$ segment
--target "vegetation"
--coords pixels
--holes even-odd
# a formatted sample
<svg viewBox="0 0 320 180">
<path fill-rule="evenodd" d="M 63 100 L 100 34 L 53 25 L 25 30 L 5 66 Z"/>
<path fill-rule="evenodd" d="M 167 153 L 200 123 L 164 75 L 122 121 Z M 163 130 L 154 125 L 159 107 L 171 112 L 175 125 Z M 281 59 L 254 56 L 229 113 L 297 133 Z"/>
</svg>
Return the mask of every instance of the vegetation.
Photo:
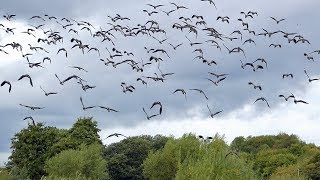
<svg viewBox="0 0 320 180">
<path fill-rule="evenodd" d="M 42 123 L 31 124 L 13 136 L 11 145 L 12 153 L 5 168 L 0 169 L 0 180 L 41 179 L 51 180 L 60 179 L 72 180 L 107 179 L 135 179 L 139 180 L 148 179 L 187 179 L 247 179 L 295 180 L 310 179 L 315 180 L 320 179 L 320 148 L 312 144 L 308 144 L 302 141 L 295 135 L 290 135 L 283 133 L 276 135 L 237 137 L 229 145 L 225 142 L 224 137 L 217 134 L 209 141 L 205 141 L 192 134 L 186 134 L 177 139 L 160 135 L 152 136 L 145 135 L 126 138 L 119 142 L 104 146 L 101 141 L 98 134 L 99 130 L 97 123 L 91 118 L 79 118 L 70 129 L 59 129 L 54 127 L 46 126 Z"/>
</svg>

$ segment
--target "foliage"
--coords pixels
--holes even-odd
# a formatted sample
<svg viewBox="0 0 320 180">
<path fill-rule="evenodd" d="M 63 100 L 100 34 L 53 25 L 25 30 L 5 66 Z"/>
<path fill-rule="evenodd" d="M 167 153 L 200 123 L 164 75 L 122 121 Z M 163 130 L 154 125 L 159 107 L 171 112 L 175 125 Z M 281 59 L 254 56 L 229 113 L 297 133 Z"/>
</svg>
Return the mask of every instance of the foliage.
<svg viewBox="0 0 320 180">
<path fill-rule="evenodd" d="M 25 179 L 39 179 L 46 174 L 43 168 L 45 161 L 48 157 L 47 153 L 51 146 L 59 140 L 59 130 L 53 127 L 45 127 L 42 123 L 38 123 L 34 126 L 30 125 L 25 129 L 23 129 L 12 138 L 12 147 L 11 145 L 12 153 L 10 157 L 9 156 L 10 161 L 7 165 L 10 170 L 12 170 L 14 176 Z"/>
<path fill-rule="evenodd" d="M 11 180 L 12 179 L 10 175 L 8 170 L 4 168 L 0 168 L 0 179 L 3 180 Z"/>
<path fill-rule="evenodd" d="M 9 158 L 10 160 L 7 165 L 11 175 L 15 179 L 39 179 L 43 176 L 48 175 L 44 169 L 45 161 L 50 158 L 65 150 L 72 149 L 80 149 L 82 143 L 83 144 L 88 145 L 96 143 L 103 145 L 98 134 L 97 122 L 93 121 L 92 118 L 79 118 L 70 130 L 64 130 L 46 126 L 42 123 L 38 123 L 34 125 L 29 124 L 27 128 L 23 129 L 12 138 L 12 146 L 11 144 L 12 153 Z"/>
<path fill-rule="evenodd" d="M 318 152 L 318 153 L 314 155 L 306 165 L 305 169 L 305 173 L 308 178 L 313 179 L 320 179 L 320 152 Z"/>
<path fill-rule="evenodd" d="M 72 179 L 78 177 L 82 177 L 94 179 L 107 179 L 106 166 L 107 162 L 103 159 L 102 154 L 102 146 L 99 144 L 93 144 L 88 146 L 84 145 L 81 146 L 80 150 L 71 150 L 73 149 L 63 151 L 55 156 L 46 161 L 45 169 L 49 176 L 50 177 L 68 178 Z"/>
<path fill-rule="evenodd" d="M 144 162 L 144 174 L 151 179 L 253 179 L 256 177 L 250 165 L 247 165 L 243 159 L 231 155 L 226 157 L 228 151 L 228 147 L 221 136 L 217 135 L 213 138 L 212 142 L 208 143 L 201 141 L 192 134 L 185 134 L 182 138 L 175 140 L 169 140 L 163 150 L 151 153 Z"/>
<path fill-rule="evenodd" d="M 142 167 L 141 165 L 147 156 L 150 151 L 159 149 L 163 148 L 168 138 L 168 137 L 157 135 L 153 137 L 151 136 L 142 136 L 130 137 L 125 139 L 120 142 L 112 144 L 106 147 L 104 154 L 105 158 L 108 162 L 108 169 L 111 179 L 144 179 L 142 172 Z"/>
<path fill-rule="evenodd" d="M 80 145 L 84 144 L 89 145 L 95 143 L 97 143 L 102 144 L 102 143 L 99 137 L 98 133 L 100 130 L 97 126 L 97 122 L 92 120 L 92 117 L 88 118 L 79 118 L 77 121 L 70 130 L 67 130 L 57 143 L 54 144 L 49 153 L 52 156 L 59 153 L 64 150 L 71 149 L 79 149 Z"/>
</svg>

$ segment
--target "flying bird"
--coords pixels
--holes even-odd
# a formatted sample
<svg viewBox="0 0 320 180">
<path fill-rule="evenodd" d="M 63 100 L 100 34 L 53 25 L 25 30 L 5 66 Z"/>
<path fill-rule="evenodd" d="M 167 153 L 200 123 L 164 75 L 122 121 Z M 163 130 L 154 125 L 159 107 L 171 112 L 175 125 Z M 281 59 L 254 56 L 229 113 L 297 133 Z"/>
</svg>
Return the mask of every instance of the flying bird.
<svg viewBox="0 0 320 180">
<path fill-rule="evenodd" d="M 154 114 L 149 116 L 143 107 L 143 110 L 145 114 L 147 119 L 150 120 L 150 119 L 155 117 L 159 115 L 160 114 Z"/>
<path fill-rule="evenodd" d="M 31 106 L 20 104 L 19 105 L 30 109 L 34 111 L 37 110 L 44 109 L 44 107 L 37 107 Z"/>
<path fill-rule="evenodd" d="M 162 106 L 161 102 L 157 101 L 155 102 L 154 102 L 150 108 L 151 110 L 154 106 L 158 105 L 159 107 L 159 115 L 163 114 L 162 113 Z"/>
<path fill-rule="evenodd" d="M 10 94 L 11 90 L 12 87 L 10 82 L 5 80 L 5 82 L 4 80 L 1 84 L 1 87 L 5 85 L 6 83 L 9 87 L 9 89 L 8 90 Z"/>
<path fill-rule="evenodd" d="M 270 106 L 268 102 L 264 97 L 259 97 L 261 98 L 257 98 L 254 103 L 256 103 L 258 101 L 264 101 L 270 109 Z"/>
<path fill-rule="evenodd" d="M 58 93 L 56 92 L 46 92 L 40 85 L 41 90 L 45 93 L 45 96 L 54 95 Z"/>
<path fill-rule="evenodd" d="M 27 74 L 23 75 L 18 79 L 18 81 L 24 78 L 28 78 L 31 86 L 33 87 L 33 85 L 31 77 Z"/>
<path fill-rule="evenodd" d="M 211 109 L 209 107 L 207 103 L 207 107 L 210 113 L 211 118 L 215 118 L 213 117 L 216 116 L 218 114 L 222 113 L 223 111 L 224 110 L 220 110 L 216 112 L 212 113 Z"/>
<path fill-rule="evenodd" d="M 172 93 L 175 94 L 177 92 L 181 92 L 185 97 L 185 99 L 187 99 L 186 92 L 184 89 L 177 89 Z"/>
<path fill-rule="evenodd" d="M 104 139 L 106 139 L 114 136 L 117 137 L 122 136 L 126 138 L 128 137 L 124 135 L 119 133 L 114 133 L 109 135 Z"/>
<path fill-rule="evenodd" d="M 97 107 L 95 106 L 91 106 L 85 107 L 81 96 L 80 95 L 80 100 L 82 107 L 83 110 L 91 109 Z"/>
<path fill-rule="evenodd" d="M 269 18 L 273 19 L 278 25 L 280 22 L 286 20 L 284 18 L 277 20 L 276 18 L 272 17 Z"/>
<path fill-rule="evenodd" d="M 197 91 L 202 94 L 203 94 L 203 95 L 208 101 L 208 98 L 206 94 L 205 94 L 203 90 L 195 88 L 191 89 L 188 90 Z"/>
</svg>

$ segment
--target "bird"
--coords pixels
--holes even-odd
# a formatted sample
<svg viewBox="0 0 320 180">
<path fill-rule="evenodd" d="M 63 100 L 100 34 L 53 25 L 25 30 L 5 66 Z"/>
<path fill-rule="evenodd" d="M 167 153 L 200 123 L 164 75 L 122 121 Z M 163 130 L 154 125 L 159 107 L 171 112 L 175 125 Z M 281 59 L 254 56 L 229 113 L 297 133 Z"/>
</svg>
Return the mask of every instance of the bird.
<svg viewBox="0 0 320 180">
<path fill-rule="evenodd" d="M 120 137 L 118 136 L 122 136 L 126 138 L 128 137 L 124 135 L 119 133 L 114 133 L 109 135 L 105 138 L 105 139 L 109 138 L 113 136 Z"/>
<path fill-rule="evenodd" d="M 280 97 L 284 98 L 285 101 L 288 101 L 290 99 L 288 98 L 293 98 L 294 100 L 295 96 L 291 93 L 291 95 L 290 95 L 286 97 L 286 96 L 281 94 L 277 96 L 279 97 L 282 98 Z"/>
<path fill-rule="evenodd" d="M 156 5 L 148 4 L 147 5 L 154 8 L 155 9 L 156 9 L 165 5 L 160 4 Z"/>
<path fill-rule="evenodd" d="M 217 86 L 218 86 L 218 84 L 222 81 L 226 79 L 226 77 L 223 77 L 215 81 L 211 79 L 207 78 L 206 79 L 208 80 Z"/>
<path fill-rule="evenodd" d="M 5 85 L 6 83 L 9 87 L 9 89 L 8 90 L 10 94 L 11 90 L 12 87 L 10 82 L 5 80 L 5 82 L 4 80 L 1 84 L 1 87 Z"/>
<path fill-rule="evenodd" d="M 217 78 L 223 77 L 228 75 L 230 75 L 225 73 L 221 74 L 218 74 L 211 72 L 207 72 L 210 74 L 216 77 Z"/>
<path fill-rule="evenodd" d="M 207 107 L 210 113 L 211 118 L 215 118 L 213 117 L 216 116 L 218 114 L 222 113 L 223 111 L 224 110 L 220 110 L 216 112 L 212 113 L 211 109 L 209 107 L 207 103 Z"/>
<path fill-rule="evenodd" d="M 278 25 L 280 22 L 286 20 L 284 18 L 277 20 L 276 18 L 272 17 L 269 18 L 273 19 Z"/>
<path fill-rule="evenodd" d="M 77 66 L 70 66 L 70 68 L 74 68 L 79 70 L 79 71 L 83 70 L 81 71 L 87 72 L 88 72 L 88 71 L 81 67 Z"/>
<path fill-rule="evenodd" d="M 287 74 L 283 74 L 282 76 L 282 80 L 283 79 L 287 77 L 289 77 L 293 78 L 293 74 L 291 73 Z"/>
<path fill-rule="evenodd" d="M 250 82 L 248 84 L 253 86 L 255 90 L 256 89 L 259 89 L 261 92 L 262 88 L 260 85 L 255 85 L 254 83 Z"/>
<path fill-rule="evenodd" d="M 57 92 L 46 92 L 40 85 L 41 90 L 45 93 L 45 97 L 46 96 L 57 94 Z"/>
<path fill-rule="evenodd" d="M 82 107 L 83 110 L 91 109 L 97 107 L 95 106 L 91 106 L 85 107 L 83 103 L 82 97 L 80 95 L 80 100 Z"/>
<path fill-rule="evenodd" d="M 266 102 L 267 105 L 270 109 L 270 106 L 268 102 L 264 97 L 259 97 L 261 98 L 257 98 L 254 103 L 256 103 L 258 101 L 262 101 Z"/>
<path fill-rule="evenodd" d="M 175 50 L 182 45 L 184 44 L 182 43 L 176 45 L 174 45 L 170 43 L 168 44 Z"/>
<path fill-rule="evenodd" d="M 310 82 L 320 80 L 320 78 L 313 78 L 311 79 L 308 74 L 306 70 L 304 68 L 304 72 L 308 78 L 309 83 Z"/>
<path fill-rule="evenodd" d="M 99 108 L 107 110 L 109 112 L 119 112 L 119 111 L 109 107 L 102 106 L 98 106 Z"/>
<path fill-rule="evenodd" d="M 273 46 L 275 48 L 279 47 L 280 48 L 283 46 L 280 44 L 273 44 L 273 43 L 269 45 L 269 47 Z"/>
<path fill-rule="evenodd" d="M 195 88 L 191 89 L 188 89 L 192 91 L 197 91 L 202 94 L 203 94 L 206 99 L 208 100 L 208 98 L 206 94 L 205 94 L 203 90 Z"/>
<path fill-rule="evenodd" d="M 248 63 L 243 63 L 242 60 L 240 60 L 241 64 L 241 68 L 243 69 L 247 66 L 249 66 L 253 68 L 253 71 L 255 71 L 255 67 L 253 63 L 247 62 Z"/>
<path fill-rule="evenodd" d="M 149 12 L 149 11 L 144 9 L 143 12 L 145 12 L 149 15 L 147 16 L 151 16 L 153 14 L 157 14 L 158 12 L 157 11 L 153 11 Z"/>
<path fill-rule="evenodd" d="M 28 78 L 31 86 L 33 87 L 32 79 L 31 79 L 30 75 L 26 74 L 21 76 L 20 77 L 18 80 L 18 81 L 24 78 Z"/>
<path fill-rule="evenodd" d="M 298 100 L 294 98 L 294 103 L 297 104 L 298 103 L 309 104 L 309 103 L 303 100 Z"/>
<path fill-rule="evenodd" d="M 65 53 L 66 58 L 67 56 L 67 50 L 64 48 L 60 48 L 57 53 L 58 55 L 60 51 L 64 51 Z"/>
<path fill-rule="evenodd" d="M 184 6 L 180 6 L 175 3 L 169 3 L 171 4 L 175 6 L 176 6 L 176 10 L 183 9 L 188 9 L 188 8 Z"/>
<path fill-rule="evenodd" d="M 174 10 L 166 11 L 160 10 L 163 12 L 168 16 L 173 12 L 177 10 L 176 9 L 172 9 Z"/>
<path fill-rule="evenodd" d="M 187 99 L 186 92 L 184 89 L 177 89 L 171 94 L 175 94 L 177 92 L 181 92 L 185 97 L 185 99 Z"/>
<path fill-rule="evenodd" d="M 32 125 L 35 126 L 36 125 L 34 120 L 33 117 L 29 116 L 27 117 L 26 117 L 22 120 L 26 120 L 30 119 L 32 121 Z"/>
<path fill-rule="evenodd" d="M 37 110 L 44 109 L 44 107 L 37 107 L 31 106 L 20 104 L 19 105 L 30 109 L 34 111 Z"/>
<path fill-rule="evenodd" d="M 245 43 L 254 43 L 256 45 L 255 41 L 250 38 L 251 39 L 248 39 L 243 42 L 243 46 Z"/>
<path fill-rule="evenodd" d="M 150 119 L 155 117 L 159 115 L 160 114 L 154 114 L 149 116 L 145 110 L 146 109 L 142 108 L 146 116 L 147 120 L 151 120 Z"/>
<path fill-rule="evenodd" d="M 154 106 L 158 105 L 159 107 L 159 115 L 163 114 L 162 113 L 162 105 L 160 101 L 155 101 L 157 102 L 154 102 L 150 108 L 151 110 Z"/>
</svg>

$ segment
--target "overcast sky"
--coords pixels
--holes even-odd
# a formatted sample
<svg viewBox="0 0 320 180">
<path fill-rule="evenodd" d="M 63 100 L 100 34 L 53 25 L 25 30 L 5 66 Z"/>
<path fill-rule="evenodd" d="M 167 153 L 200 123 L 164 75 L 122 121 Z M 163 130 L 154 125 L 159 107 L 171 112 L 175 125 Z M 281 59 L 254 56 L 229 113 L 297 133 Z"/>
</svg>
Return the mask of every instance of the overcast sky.
<svg viewBox="0 0 320 180">
<path fill-rule="evenodd" d="M 0 13 L 4 15 L 9 14 L 16 14 L 16 18 L 9 21 L 4 18 L 0 20 L 5 29 L 0 29 L 0 45 L 16 42 L 23 46 L 22 54 L 33 53 L 29 58 L 30 62 L 39 62 L 48 55 L 53 61 L 40 64 L 45 68 L 29 68 L 26 59 L 17 51 L 8 46 L 1 49 L 10 54 L 0 53 L 0 82 L 6 80 L 12 83 L 12 91 L 8 94 L 8 86 L 0 87 L 0 112 L 1 116 L 0 137 L 0 163 L 5 162 L 10 153 L 10 138 L 29 123 L 21 119 L 31 115 L 35 120 L 60 128 L 70 128 L 77 118 L 85 116 L 93 116 L 101 130 L 101 139 L 114 132 L 129 136 L 145 134 L 159 134 L 180 136 L 189 132 L 210 136 L 216 133 L 225 134 L 227 142 L 231 142 L 234 137 L 251 135 L 272 134 L 283 132 L 297 134 L 304 140 L 318 144 L 320 139 L 316 127 L 320 127 L 319 119 L 320 115 L 320 88 L 319 81 L 308 82 L 304 69 L 308 72 L 310 78 L 320 78 L 319 65 L 320 56 L 316 53 L 308 54 L 315 61 L 307 60 L 304 54 L 320 49 L 320 42 L 318 32 L 319 24 L 312 20 L 320 15 L 317 8 L 320 4 L 317 0 L 302 1 L 298 0 L 269 1 L 231 0 L 227 2 L 220 0 L 215 1 L 216 7 L 200 0 L 146 1 L 139 0 L 125 1 L 111 0 L 107 2 L 102 0 L 86 1 L 42 1 L 38 0 L 22 1 L 16 0 L 1 2 Z M 115 38 L 111 37 L 115 44 L 104 42 L 98 37 L 93 38 L 90 33 L 72 21 L 73 25 L 63 29 L 60 24 L 66 25 L 67 21 L 60 21 L 64 18 L 90 22 L 95 28 L 90 27 L 93 33 L 101 29 L 108 30 L 113 27 L 107 23 L 118 24 L 132 28 L 145 24 L 149 20 L 155 20 L 166 33 L 157 33 L 151 34 L 158 40 L 168 39 L 161 44 L 151 36 L 139 34 L 135 37 L 125 37 L 119 32 L 111 31 Z M 105 66 L 100 59 L 106 59 L 113 47 L 121 51 L 133 52 L 134 56 L 115 57 L 112 61 L 119 62 L 128 58 L 138 62 L 148 63 L 150 56 L 162 57 L 163 61 L 159 64 L 154 62 L 150 65 L 145 66 L 143 72 L 135 72 L 127 63 L 115 67 Z M 207 27 L 215 28 L 224 37 L 235 37 L 240 38 L 231 41 L 226 38 L 222 40 L 211 38 L 203 31 L 204 25 L 197 25 L 198 36 L 186 29 L 182 31 L 171 28 L 174 23 L 184 24 L 178 17 L 188 17 L 193 20 L 188 22 L 194 26 L 199 19 L 191 18 L 192 15 L 203 15 Z M 254 36 L 245 30 L 238 18 L 242 18 L 256 34 L 263 33 L 265 28 L 268 32 L 282 31 L 303 36 L 311 43 L 289 43 L 282 33 L 277 33 L 271 36 Z M 28 29 L 42 24 L 44 30 L 58 31 L 63 38 L 63 42 L 52 45 L 37 42 L 38 38 L 47 38 L 40 28 L 33 33 L 36 37 L 22 33 Z M 83 91 L 74 79 L 61 86 L 54 74 L 64 79 L 72 75 L 78 75 L 96 88 Z M 94 51 L 82 53 L 80 49 L 70 49 L 75 43 L 70 42 L 71 38 L 81 39 L 82 43 L 100 49 L 100 56 Z M 159 68 L 163 73 L 175 73 L 162 82 L 144 78 L 148 84 L 144 85 L 135 79 L 160 74 Z M 258 58 L 264 58 L 268 64 L 257 62 L 265 67 L 254 72 L 250 67 L 241 68 L 241 62 L 252 62 Z M 144 107 L 149 115 L 159 112 L 157 108 L 149 110 L 154 101 L 160 101 L 163 106 L 163 113 L 148 121 L 142 109 Z M 83 111 L 79 97 L 82 96 L 85 106 L 98 105 L 112 107 L 120 112 L 116 113 L 97 108 Z M 281 94 L 289 96 L 292 92 L 298 98 L 310 104 L 294 104 L 292 98 L 287 102 L 277 96 Z M 200 53 L 192 51 L 202 48 L 204 59 L 217 61 L 217 65 L 208 66 L 198 59 L 193 59 Z M 217 80 L 207 72 L 230 74 L 216 86 L 207 79 Z M 165 5 L 156 9 L 158 13 L 148 16 L 142 9 L 150 11 L 155 10 L 146 3 Z M 147 53 L 144 47 L 166 50 L 170 58 L 160 53 Z M 136 88 L 133 92 L 122 93 L 121 81 Z M 169 17 L 161 11 L 169 11 L 176 8 L 171 2 L 188 7 L 172 12 Z M 16 81 L 22 74 L 29 74 L 32 78 L 34 87 L 30 86 L 27 79 Z M 254 11 L 259 14 L 252 19 L 244 17 L 240 12 Z M 114 22 L 107 16 L 116 17 L 116 13 L 131 19 Z M 45 48 L 49 53 L 29 50 L 28 44 Z M 229 48 L 241 47 L 245 53 L 233 53 L 229 54 L 225 46 Z M 46 107 L 35 111 L 19 106 L 20 103 L 25 105 Z M 215 39 L 221 47 L 221 51 L 205 41 Z M 57 95 L 45 96 L 40 86 L 49 91 L 58 92 Z M 229 16 L 230 23 L 215 20 L 218 16 Z M 59 48 L 66 48 L 68 52 L 67 59 L 63 53 L 56 54 Z M 208 100 L 201 94 L 190 89 L 197 88 L 206 92 Z M 211 118 L 207 104 L 213 112 L 224 110 L 219 114 Z M 191 47 L 185 36 L 193 41 L 203 43 Z M 253 102 L 260 97 L 267 98 L 270 108 L 263 101 Z M 115 137 L 102 141 L 106 144 L 120 140 Z M 89 72 L 76 70 L 69 66 L 81 66 Z M 187 98 L 179 92 L 172 94 L 177 89 L 185 89 Z M 251 82 L 262 87 L 262 92 L 247 83 Z M 242 31 L 242 41 L 239 34 L 229 35 L 236 30 Z M 43 17 L 45 21 L 30 18 L 35 15 Z M 14 35 L 6 32 L 6 28 L 14 28 Z M 282 78 L 282 74 L 293 74 L 293 78 Z M 50 20 L 44 14 L 57 17 L 58 24 L 55 19 Z M 268 47 L 271 44 L 281 44 L 281 48 Z M 168 43 L 175 45 L 184 43 L 175 50 Z M 71 28 L 77 30 L 79 35 L 67 31 Z M 278 19 L 286 19 L 277 24 L 271 17 Z M 242 43 L 251 38 L 257 43 Z"/>
</svg>

